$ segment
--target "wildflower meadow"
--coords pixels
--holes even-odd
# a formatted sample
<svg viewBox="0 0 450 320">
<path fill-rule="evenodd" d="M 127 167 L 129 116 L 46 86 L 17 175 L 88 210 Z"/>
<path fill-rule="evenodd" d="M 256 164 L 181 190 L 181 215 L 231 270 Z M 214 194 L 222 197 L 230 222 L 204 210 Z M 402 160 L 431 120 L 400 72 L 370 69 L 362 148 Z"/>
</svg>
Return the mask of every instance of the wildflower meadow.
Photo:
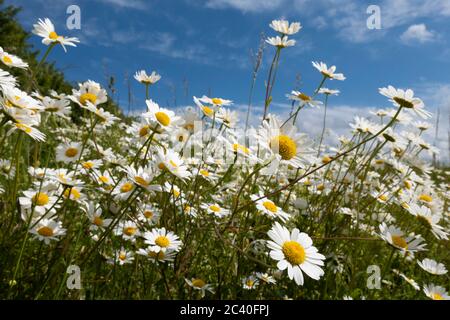
<svg viewBox="0 0 450 320">
<path fill-rule="evenodd" d="M 298 89 L 285 93 L 292 107 L 288 116 L 281 116 L 273 108 L 272 89 L 285 80 L 277 75 L 285 53 L 295 47 L 297 38 L 306 27 L 299 22 L 276 20 L 267 23 L 264 54 L 270 58 L 267 74 L 259 74 L 265 94 L 263 106 L 248 104 L 246 118 L 234 111 L 233 97 L 210 96 L 207 91 L 194 93 L 189 107 L 173 110 L 152 95 L 164 75 L 152 70 L 130 70 L 145 96 L 140 113 L 127 115 L 98 82 L 86 78 L 71 88 L 54 87 L 52 82 L 42 80 L 48 73 L 55 51 L 60 50 L 67 55 L 76 55 L 80 39 L 63 35 L 63 28 L 45 17 L 36 17 L 31 36 L 40 40 L 40 52 L 35 62 L 6 46 L 0 50 L 0 298 L 5 299 L 322 299 L 449 299 L 449 171 L 445 163 L 434 165 L 431 158 L 440 151 L 424 137 L 424 131 L 433 130 L 433 113 L 411 89 L 391 86 L 393 79 L 386 79 L 384 88 L 372 88 L 385 98 L 387 108 L 381 108 L 367 117 L 356 115 L 337 144 L 329 144 L 324 137 L 330 119 L 325 111 L 339 92 L 339 84 L 346 80 L 346 72 L 331 62 L 313 61 L 309 64 L 316 76 L 302 81 L 314 84 L 314 91 Z M 315 112 L 323 124 L 320 136 L 310 136 L 297 124 L 304 114 Z M 254 72 L 267 60 L 256 57 Z M 260 108 L 261 118 L 254 119 L 254 108 Z"/>
</svg>

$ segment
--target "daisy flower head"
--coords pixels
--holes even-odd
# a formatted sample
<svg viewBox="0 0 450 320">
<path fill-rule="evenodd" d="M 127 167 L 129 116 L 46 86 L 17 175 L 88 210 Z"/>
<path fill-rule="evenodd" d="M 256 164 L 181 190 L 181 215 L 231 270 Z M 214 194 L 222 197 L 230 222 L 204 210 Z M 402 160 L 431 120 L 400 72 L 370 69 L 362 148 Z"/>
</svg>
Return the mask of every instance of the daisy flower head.
<svg viewBox="0 0 450 320">
<path fill-rule="evenodd" d="M 79 105 L 83 108 L 88 108 L 88 102 L 95 106 L 107 102 L 107 94 L 105 89 L 101 88 L 100 84 L 91 80 L 86 81 L 86 82 L 78 84 L 79 88 L 78 90 L 72 88 L 72 95 L 69 96 L 70 99 Z"/>
<path fill-rule="evenodd" d="M 443 275 L 447 273 L 447 270 L 444 264 L 436 262 L 437 261 L 427 258 L 426 258 L 421 261 L 417 261 L 418 265 L 424 270 L 431 274 L 436 275 Z"/>
<path fill-rule="evenodd" d="M 185 277 L 185 282 L 191 287 L 195 290 L 199 290 L 201 292 L 201 296 L 202 298 L 205 296 L 206 292 L 207 291 L 213 294 L 214 294 L 214 290 L 212 285 L 211 284 L 207 284 L 205 281 L 200 278 L 191 278 L 190 280 L 186 278 Z"/>
<path fill-rule="evenodd" d="M 289 93 L 287 96 L 290 100 L 297 101 L 301 102 L 302 104 L 307 105 L 313 108 L 315 107 L 319 107 L 323 104 L 322 103 L 321 101 L 313 100 L 313 98 L 309 96 L 302 92 L 293 90 L 290 95 Z"/>
<path fill-rule="evenodd" d="M 267 284 L 275 284 L 276 282 L 275 278 L 267 273 L 256 272 L 255 274 L 258 279 Z"/>
<path fill-rule="evenodd" d="M 342 81 L 346 79 L 346 77 L 341 73 L 335 73 L 336 69 L 336 66 L 331 66 L 329 69 L 328 67 L 325 63 L 321 62 L 312 62 L 313 65 L 323 76 L 332 80 L 338 80 Z"/>
<path fill-rule="evenodd" d="M 425 285 L 423 289 L 424 292 L 430 299 L 435 300 L 450 300 L 450 297 L 444 287 L 433 285 L 435 284 L 428 284 L 430 285 Z"/>
<path fill-rule="evenodd" d="M 18 130 L 19 130 L 25 133 L 34 140 L 41 142 L 45 142 L 46 138 L 45 134 L 40 131 L 34 127 L 30 124 L 25 123 L 21 122 L 16 122 L 12 124 L 10 129 L 7 133 L 7 135 L 10 135 L 13 131 Z"/>
<path fill-rule="evenodd" d="M 181 248 L 182 242 L 177 235 L 170 231 L 168 231 L 164 228 L 156 228 L 148 232 L 148 231 L 144 233 L 145 243 L 149 245 L 151 250 L 157 252 L 163 251 L 164 252 L 169 251 L 173 251 L 178 252 Z"/>
<path fill-rule="evenodd" d="M 159 210 L 154 206 L 149 204 L 144 205 L 138 207 L 139 213 L 138 219 L 141 221 L 147 222 L 151 224 L 155 224 L 158 223 L 160 216 L 161 215 Z"/>
<path fill-rule="evenodd" d="M 87 202 L 85 205 L 81 207 L 88 217 L 88 218 L 91 223 L 90 230 L 95 231 L 99 229 L 104 229 L 108 227 L 111 223 L 113 219 L 106 219 L 102 217 L 102 210 L 100 206 L 95 205 L 95 203 L 91 201 Z"/>
<path fill-rule="evenodd" d="M 64 143 L 60 145 L 56 148 L 56 161 L 67 163 L 74 162 L 79 160 L 81 156 L 81 143 L 75 142 L 70 142 L 68 143 Z"/>
<path fill-rule="evenodd" d="M 220 218 L 224 217 L 230 214 L 230 210 L 223 208 L 218 204 L 216 203 L 211 203 L 209 204 L 203 204 L 202 203 L 201 208 L 207 212 L 207 213 L 212 214 L 217 217 Z"/>
<path fill-rule="evenodd" d="M 264 197 L 262 193 L 258 194 L 260 195 L 252 195 L 251 198 L 254 201 L 256 201 L 256 206 L 259 212 L 264 215 L 272 219 L 280 219 L 283 223 L 291 217 L 285 212 L 272 201 Z M 257 199 L 260 198 L 262 199 Z"/>
<path fill-rule="evenodd" d="M 37 190 L 31 189 L 23 192 L 24 197 L 19 197 L 19 202 L 22 208 L 33 208 L 36 213 L 42 214 L 54 207 L 57 201 L 57 197 L 54 196 L 52 190 L 47 190 L 49 189 L 44 187 Z"/>
<path fill-rule="evenodd" d="M 50 45 L 60 43 L 66 53 L 67 51 L 65 46 L 71 46 L 76 47 L 75 43 L 79 43 L 78 38 L 74 37 L 65 37 L 57 34 L 54 26 L 50 19 L 46 18 L 43 20 L 39 19 L 37 23 L 33 25 L 34 29 L 31 31 L 35 34 L 43 38 L 42 43 L 46 45 Z"/>
<path fill-rule="evenodd" d="M 203 103 L 200 99 L 202 98 L 198 98 L 194 96 L 193 99 L 194 102 L 201 111 L 202 111 L 203 115 L 209 118 L 213 118 L 217 109 L 218 108 L 213 106 L 209 106 L 205 103 Z M 194 128 L 195 127 L 190 128 L 193 130 Z"/>
<path fill-rule="evenodd" d="M 137 252 L 137 254 L 144 256 L 150 259 L 151 261 L 160 263 L 167 262 L 173 262 L 175 258 L 176 253 L 177 252 L 168 250 L 164 251 L 155 250 L 154 251 L 152 246 L 150 246 L 146 248 L 140 248 Z"/>
<path fill-rule="evenodd" d="M 124 221 L 118 224 L 114 231 L 115 234 L 122 237 L 124 240 L 128 240 L 135 243 L 136 237 L 140 236 L 140 232 L 135 222 L 134 222 L 130 220 L 128 221 Z"/>
<path fill-rule="evenodd" d="M 295 34 L 301 30 L 302 28 L 301 23 L 297 22 L 293 22 L 289 24 L 289 22 L 285 20 L 273 20 L 269 26 L 274 30 L 277 32 L 281 33 L 283 35 L 291 35 Z"/>
<path fill-rule="evenodd" d="M 67 120 L 70 120 L 71 109 L 69 100 L 63 99 L 55 99 L 48 97 L 44 97 L 42 101 L 42 103 L 44 107 L 44 111 L 49 113 L 54 114 Z"/>
<path fill-rule="evenodd" d="M 218 107 L 228 106 L 233 104 L 233 101 L 217 97 L 211 98 L 204 95 L 202 97 L 198 99 L 201 102 L 205 104 L 209 104 L 213 106 Z"/>
<path fill-rule="evenodd" d="M 115 251 L 114 256 L 108 260 L 108 263 L 113 265 L 117 263 L 120 265 L 128 264 L 133 262 L 134 260 L 134 253 L 123 248 L 123 247 L 119 250 Z"/>
<path fill-rule="evenodd" d="M 380 94 L 386 97 L 397 107 L 402 107 L 408 110 L 412 110 L 413 111 L 422 118 L 425 119 L 431 118 L 432 114 L 424 109 L 425 106 L 423 102 L 420 98 L 414 97 L 414 91 L 410 89 L 405 90 L 401 89 L 397 89 L 390 85 L 388 87 L 380 88 L 379 90 Z"/>
<path fill-rule="evenodd" d="M 151 167 L 139 167 L 137 170 L 133 167 L 129 166 L 125 168 L 125 170 L 129 179 L 131 179 L 136 185 L 149 191 L 161 191 L 161 187 L 159 185 L 151 184 L 152 181 L 154 177 L 154 173 Z"/>
<path fill-rule="evenodd" d="M 338 96 L 340 92 L 339 90 L 330 89 L 326 88 L 320 88 L 318 92 L 318 93 L 330 96 L 332 95 L 334 96 Z"/>
<path fill-rule="evenodd" d="M 6 66 L 24 69 L 28 68 L 28 63 L 25 62 L 20 58 L 14 55 L 8 53 L 4 51 L 2 47 L 0 47 L 0 59 Z"/>
<path fill-rule="evenodd" d="M 437 239 L 443 239 L 448 240 L 448 233 L 443 226 L 439 225 L 439 223 L 442 219 L 442 215 L 438 212 L 434 214 L 431 209 L 427 206 L 421 204 L 419 205 L 415 203 L 408 204 L 406 203 L 405 207 L 412 215 L 416 217 L 428 227 Z M 420 197 L 427 199 L 428 195 L 421 195 Z"/>
<path fill-rule="evenodd" d="M 312 162 L 314 151 L 312 147 L 313 142 L 309 140 L 306 135 L 297 133 L 296 127 L 288 123 L 282 126 L 278 118 L 272 115 L 267 116 L 268 121 L 264 121 L 262 127 L 259 131 L 259 139 L 263 147 L 275 155 L 278 160 L 281 164 L 286 164 L 296 168 L 299 168 Z"/>
<path fill-rule="evenodd" d="M 392 271 L 397 274 L 412 286 L 416 291 L 420 291 L 420 287 L 414 279 L 408 277 L 404 274 L 400 272 L 396 269 L 393 269 Z"/>
<path fill-rule="evenodd" d="M 148 76 L 145 70 L 140 70 L 139 72 L 138 70 L 134 76 L 135 79 L 141 83 L 147 85 L 152 85 L 159 81 L 161 78 L 161 76 L 154 71 L 149 75 Z"/>
<path fill-rule="evenodd" d="M 270 254 L 271 258 L 279 262 L 277 264 L 278 269 L 283 270 L 287 269 L 289 278 L 294 279 L 297 285 L 303 285 L 304 279 L 302 271 L 306 273 L 310 277 L 315 280 L 319 280 L 324 274 L 324 270 L 320 267 L 324 265 L 325 256 L 319 253 L 317 249 L 312 244 L 312 240 L 306 233 L 302 233 L 296 228 L 291 232 L 285 227 L 276 222 L 268 234 L 271 240 L 267 242 L 267 246 L 271 249 Z"/>
<path fill-rule="evenodd" d="M 159 107 L 159 105 L 151 100 L 146 100 L 148 111 L 141 116 L 145 117 L 149 119 L 162 128 L 167 130 L 171 129 L 181 122 L 181 118 L 175 115 L 175 113 L 171 110 Z"/>
<path fill-rule="evenodd" d="M 58 240 L 58 237 L 65 235 L 66 229 L 62 228 L 62 221 L 57 221 L 50 219 L 43 218 L 29 231 L 34 234 L 37 239 L 44 242 L 45 244 L 49 244 L 51 240 Z"/>
<path fill-rule="evenodd" d="M 416 252 L 425 250 L 426 243 L 423 243 L 423 239 L 420 235 L 416 236 L 412 234 L 408 236 L 405 236 L 403 231 L 393 226 L 388 226 L 384 222 L 379 226 L 380 232 L 380 237 L 384 240 L 389 244 L 394 247 L 401 250 L 403 252 Z"/>
<path fill-rule="evenodd" d="M 279 37 L 281 36 L 278 36 L 274 37 L 268 37 L 265 42 L 271 45 L 280 49 L 290 47 L 295 45 L 296 43 L 296 41 L 292 39 L 288 39 L 288 37 L 287 36 Z"/>
<path fill-rule="evenodd" d="M 259 280 L 255 275 L 251 275 L 242 279 L 242 287 L 247 290 L 252 290 L 256 288 L 259 284 Z"/>
<path fill-rule="evenodd" d="M 179 154 L 170 149 L 165 149 L 158 147 L 156 151 L 155 158 L 155 163 L 159 170 L 166 170 L 181 179 L 185 179 L 189 178 L 191 174 L 188 170 L 188 168 L 184 163 L 183 159 L 179 155 Z"/>
<path fill-rule="evenodd" d="M 238 121 L 238 113 L 229 109 L 225 108 L 220 108 L 217 113 L 216 116 L 216 121 L 223 124 L 224 126 L 228 128 L 235 128 Z"/>
<path fill-rule="evenodd" d="M 124 200 L 128 199 L 131 195 L 135 188 L 135 186 L 134 182 L 130 180 L 125 179 L 120 181 L 116 188 L 113 190 L 112 194 L 116 200 Z"/>
</svg>

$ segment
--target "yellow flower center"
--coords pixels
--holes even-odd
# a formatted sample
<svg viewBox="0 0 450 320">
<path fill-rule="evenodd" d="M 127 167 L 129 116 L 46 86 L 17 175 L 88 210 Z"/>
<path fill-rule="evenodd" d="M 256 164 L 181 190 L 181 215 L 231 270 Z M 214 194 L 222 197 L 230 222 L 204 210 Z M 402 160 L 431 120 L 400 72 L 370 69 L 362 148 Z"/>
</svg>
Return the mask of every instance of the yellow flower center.
<svg viewBox="0 0 450 320">
<path fill-rule="evenodd" d="M 80 96 L 79 100 L 82 105 L 85 105 L 87 101 L 88 101 L 95 105 L 97 98 L 98 97 L 94 94 L 90 93 L 85 93 Z"/>
<path fill-rule="evenodd" d="M 18 123 L 15 124 L 17 128 L 27 133 L 27 134 L 31 133 L 32 130 L 30 126 L 24 124 Z"/>
<path fill-rule="evenodd" d="M 151 219 L 153 216 L 154 215 L 153 212 L 149 210 L 145 210 L 143 213 L 144 215 L 147 219 Z"/>
<path fill-rule="evenodd" d="M 414 108 L 414 104 L 411 102 L 399 97 L 394 97 L 393 100 L 399 104 L 401 106 L 407 108 Z"/>
<path fill-rule="evenodd" d="M 167 169 L 166 168 L 166 167 L 164 163 L 162 162 L 158 164 L 158 168 L 161 170 Z"/>
<path fill-rule="evenodd" d="M 54 31 L 53 31 L 49 33 L 49 38 L 52 40 L 56 40 L 58 37 L 57 33 Z"/>
<path fill-rule="evenodd" d="M 294 241 L 285 241 L 282 247 L 282 251 L 287 261 L 293 265 L 298 265 L 302 264 L 305 260 L 305 251 L 303 247 L 298 242 Z"/>
<path fill-rule="evenodd" d="M 132 183 L 128 182 L 124 183 L 121 187 L 120 190 L 122 193 L 126 193 L 132 190 L 133 188 L 133 187 Z"/>
<path fill-rule="evenodd" d="M 221 105 L 222 103 L 222 99 L 218 98 L 213 98 L 211 99 L 213 104 L 217 105 Z"/>
<path fill-rule="evenodd" d="M 403 237 L 395 235 L 392 236 L 392 241 L 395 246 L 405 249 L 407 249 L 408 246 L 406 241 Z"/>
<path fill-rule="evenodd" d="M 311 97 L 303 93 L 299 93 L 301 94 L 297 95 L 298 98 L 304 101 L 308 102 L 312 100 Z"/>
<path fill-rule="evenodd" d="M 105 176 L 100 176 L 99 179 L 102 183 L 108 183 L 109 182 L 109 178 Z"/>
<path fill-rule="evenodd" d="M 137 229 L 134 227 L 127 227 L 123 228 L 123 233 L 128 236 L 131 236 L 135 234 Z"/>
<path fill-rule="evenodd" d="M 209 209 L 215 212 L 220 212 L 220 210 L 221 210 L 219 206 L 215 205 L 212 205 L 208 208 L 211 208 Z"/>
<path fill-rule="evenodd" d="M 148 257 L 149 256 L 152 258 L 159 260 L 163 260 L 165 256 L 164 252 L 162 251 L 157 252 L 153 251 L 149 251 L 148 253 Z"/>
<path fill-rule="evenodd" d="M 387 199 L 386 195 L 381 195 L 377 198 L 380 199 L 381 201 L 385 201 L 383 202 L 387 201 Z"/>
<path fill-rule="evenodd" d="M 192 281 L 192 285 L 195 287 L 199 288 L 203 288 L 204 287 L 206 283 L 201 279 L 193 279 Z"/>
<path fill-rule="evenodd" d="M 49 203 L 49 198 L 47 194 L 41 192 L 37 192 L 32 198 L 33 203 L 38 206 L 44 206 Z"/>
<path fill-rule="evenodd" d="M 200 174 L 206 177 L 210 176 L 209 175 L 209 172 L 207 170 L 203 169 L 202 168 L 199 172 Z"/>
<path fill-rule="evenodd" d="M 246 282 L 246 286 L 251 288 L 252 287 L 254 286 L 254 281 L 250 279 L 249 278 Z"/>
<path fill-rule="evenodd" d="M 139 135 L 140 137 L 144 137 L 144 136 L 148 135 L 149 131 L 149 126 L 147 125 L 142 127 L 141 127 L 139 131 Z"/>
<path fill-rule="evenodd" d="M 126 259 L 126 253 L 122 252 L 119 254 L 119 258 L 122 262 L 123 261 Z"/>
<path fill-rule="evenodd" d="M 165 236 L 158 236 L 155 240 L 155 244 L 159 246 L 164 248 L 169 246 L 170 242 L 170 240 Z"/>
<path fill-rule="evenodd" d="M 70 198 L 71 197 L 76 200 L 77 199 L 79 199 L 81 195 L 79 191 L 75 188 L 68 188 L 64 193 L 64 195 L 66 198 Z"/>
<path fill-rule="evenodd" d="M 45 237 L 49 237 L 53 236 L 54 233 L 52 228 L 45 226 L 43 226 L 37 230 L 38 234 Z"/>
<path fill-rule="evenodd" d="M 325 164 L 329 163 L 332 159 L 330 159 L 332 158 L 328 156 L 324 156 L 322 159 L 322 163 Z"/>
<path fill-rule="evenodd" d="M 5 64 L 12 64 L 12 60 L 9 56 L 5 55 L 4 57 L 3 55 L 3 60 Z"/>
<path fill-rule="evenodd" d="M 433 293 L 432 295 L 432 299 L 435 300 L 443 300 L 443 296 L 441 294 L 437 293 Z"/>
<path fill-rule="evenodd" d="M 173 194 L 175 197 L 179 197 L 180 196 L 180 192 L 178 190 L 174 189 L 173 190 Z"/>
<path fill-rule="evenodd" d="M 94 216 L 93 223 L 98 226 L 103 226 L 103 219 L 98 216 L 96 216 L 95 218 Z"/>
<path fill-rule="evenodd" d="M 204 113 L 204 114 L 208 116 L 212 116 L 214 114 L 214 110 L 210 108 L 207 106 L 202 106 L 202 110 Z"/>
<path fill-rule="evenodd" d="M 169 161 L 169 162 L 172 166 L 176 168 L 177 167 L 179 166 L 172 160 Z"/>
<path fill-rule="evenodd" d="M 263 204 L 264 207 L 268 210 L 273 213 L 276 213 L 277 211 L 277 206 L 271 201 L 264 201 Z"/>
<path fill-rule="evenodd" d="M 135 180 L 139 185 L 145 186 L 145 187 L 149 185 L 149 183 L 143 178 L 139 176 L 137 176 L 136 175 Z"/>
<path fill-rule="evenodd" d="M 409 191 L 412 187 L 412 185 L 410 181 L 406 180 L 404 182 L 405 189 L 406 187 Z"/>
<path fill-rule="evenodd" d="M 429 195 L 425 194 L 421 194 L 419 197 L 419 200 L 427 202 L 429 202 L 429 203 L 433 201 L 433 198 Z"/>
<path fill-rule="evenodd" d="M 70 158 L 75 157 L 78 153 L 78 149 L 76 148 L 71 147 L 69 148 L 65 151 L 65 155 Z"/>
<path fill-rule="evenodd" d="M 86 161 L 88 162 L 84 162 L 83 161 L 82 166 L 84 169 L 88 169 L 88 170 L 93 168 L 94 167 L 94 163 L 90 161 Z"/>
<path fill-rule="evenodd" d="M 156 112 L 155 115 L 156 118 L 159 123 L 164 126 L 168 126 L 169 125 L 171 121 L 170 118 L 165 112 L 159 111 L 160 112 Z"/>
<path fill-rule="evenodd" d="M 270 147 L 273 148 L 278 148 L 278 152 L 282 159 L 285 160 L 289 160 L 293 158 L 296 154 L 297 153 L 297 149 L 295 141 L 293 139 L 286 135 L 280 135 L 278 136 L 273 138 L 270 142 Z"/>
<path fill-rule="evenodd" d="M 242 145 L 236 143 L 234 144 L 233 145 L 233 150 L 234 152 L 238 152 L 239 150 L 245 153 L 245 154 L 249 154 L 250 153 L 249 149 Z"/>
</svg>

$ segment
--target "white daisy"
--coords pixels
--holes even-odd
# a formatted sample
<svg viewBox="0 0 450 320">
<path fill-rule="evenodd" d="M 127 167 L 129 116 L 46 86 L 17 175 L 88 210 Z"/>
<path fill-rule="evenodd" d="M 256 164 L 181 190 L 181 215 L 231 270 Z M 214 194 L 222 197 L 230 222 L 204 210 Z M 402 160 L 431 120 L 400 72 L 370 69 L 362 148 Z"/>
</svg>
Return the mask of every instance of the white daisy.
<svg viewBox="0 0 450 320">
<path fill-rule="evenodd" d="M 278 48 L 283 48 L 290 47 L 295 45 L 296 41 L 292 39 L 288 39 L 288 37 L 287 36 L 279 37 L 281 36 L 277 36 L 275 37 L 268 37 L 266 40 L 267 43 Z"/>
<path fill-rule="evenodd" d="M 149 75 L 148 76 L 145 70 L 140 70 L 139 72 L 138 70 L 134 76 L 134 78 L 138 81 L 146 85 L 152 85 L 154 84 L 161 79 L 161 76 L 154 71 Z"/>
<path fill-rule="evenodd" d="M 201 292 L 201 296 L 202 298 L 205 296 L 206 292 L 207 291 L 213 294 L 214 294 L 213 286 L 210 284 L 208 284 L 203 280 L 199 278 L 193 278 L 190 280 L 186 278 L 185 279 L 186 283 L 195 290 L 199 290 Z"/>
<path fill-rule="evenodd" d="M 279 219 L 284 222 L 290 218 L 289 214 L 283 211 L 280 207 L 276 206 L 274 202 L 264 197 L 256 201 L 256 206 L 259 212 L 268 217 L 272 219 Z M 258 195 L 251 195 L 251 199 L 254 201 L 259 198 L 263 196 L 262 192 Z"/>
<path fill-rule="evenodd" d="M 432 114 L 424 109 L 424 104 L 422 100 L 414 96 L 414 91 L 410 89 L 405 90 L 397 89 L 390 85 L 386 88 L 380 88 L 379 93 L 389 98 L 392 103 L 396 106 L 411 110 L 411 109 L 417 114 L 424 119 L 431 118 Z"/>
<path fill-rule="evenodd" d="M 289 23 L 288 21 L 284 20 L 273 20 L 269 26 L 276 31 L 284 35 L 291 35 L 295 34 L 301 30 L 302 28 L 301 24 L 298 22 L 294 22 L 290 24 Z"/>
<path fill-rule="evenodd" d="M 25 69 L 28 68 L 28 63 L 25 62 L 20 58 L 14 55 L 8 53 L 4 51 L 2 47 L 0 47 L 0 59 L 3 63 L 9 67 L 13 67 Z"/>
<path fill-rule="evenodd" d="M 79 160 L 81 156 L 81 143 L 75 142 L 70 142 L 68 143 L 64 143 L 60 145 L 56 148 L 56 161 L 60 161 L 66 163 L 74 162 Z"/>
<path fill-rule="evenodd" d="M 29 231 L 34 234 L 37 239 L 44 242 L 45 244 L 49 244 L 51 240 L 59 240 L 58 237 L 66 234 L 66 229 L 62 228 L 62 222 L 49 219 L 43 218 Z"/>
<path fill-rule="evenodd" d="M 299 101 L 305 105 L 309 105 L 311 107 L 318 107 L 322 105 L 322 103 L 321 101 L 313 100 L 312 97 L 309 96 L 302 92 L 293 90 L 290 95 L 289 93 L 287 96 L 290 100 Z"/>
<path fill-rule="evenodd" d="M 335 73 L 336 69 L 336 66 L 331 66 L 329 69 L 326 64 L 322 62 L 312 62 L 313 65 L 323 76 L 332 80 L 338 80 L 342 81 L 346 79 L 344 75 L 341 73 Z"/>
<path fill-rule="evenodd" d="M 444 264 L 436 262 L 437 261 L 430 259 L 426 258 L 421 261 L 417 261 L 418 265 L 424 270 L 431 274 L 436 275 L 443 275 L 447 273 L 447 270 Z"/>
<path fill-rule="evenodd" d="M 46 45 L 54 44 L 55 43 L 59 43 L 63 47 L 64 51 L 67 51 L 65 45 L 76 47 L 75 43 L 79 42 L 78 38 L 72 37 L 65 37 L 57 34 L 54 27 L 53 23 L 47 17 L 43 20 L 39 18 L 38 23 L 33 25 L 34 28 L 32 32 L 37 35 L 43 38 L 42 43 Z"/>
<path fill-rule="evenodd" d="M 173 251 L 178 252 L 181 248 L 182 243 L 179 239 L 179 237 L 169 230 L 168 232 L 164 227 L 159 229 L 157 227 L 149 232 L 144 232 L 145 243 L 149 245 L 151 250 L 157 252 L 163 251 L 164 252 L 169 251 Z"/>
<path fill-rule="evenodd" d="M 408 236 L 404 236 L 404 232 L 397 228 L 393 226 L 388 226 L 383 222 L 380 226 L 380 237 L 395 248 L 399 249 L 403 252 L 414 252 L 426 250 L 425 248 L 426 244 L 423 243 L 423 239 L 420 235 L 416 236 L 412 234 Z"/>
<path fill-rule="evenodd" d="M 302 271 L 315 280 L 319 280 L 324 274 L 324 272 L 320 266 L 323 266 L 325 258 L 322 254 L 318 253 L 318 251 L 312 244 L 312 240 L 306 233 L 302 233 L 296 228 L 290 233 L 288 229 L 277 222 L 268 233 L 271 240 L 266 243 L 271 250 L 270 254 L 271 258 L 278 261 L 277 266 L 280 270 L 288 269 L 288 275 L 291 280 L 294 279 L 297 285 L 303 285 L 304 281 Z"/>
<path fill-rule="evenodd" d="M 444 288 L 440 286 L 437 286 L 433 284 L 428 284 L 430 285 L 425 285 L 423 289 L 424 293 L 430 298 L 434 300 L 450 300 L 450 297 Z"/>
</svg>

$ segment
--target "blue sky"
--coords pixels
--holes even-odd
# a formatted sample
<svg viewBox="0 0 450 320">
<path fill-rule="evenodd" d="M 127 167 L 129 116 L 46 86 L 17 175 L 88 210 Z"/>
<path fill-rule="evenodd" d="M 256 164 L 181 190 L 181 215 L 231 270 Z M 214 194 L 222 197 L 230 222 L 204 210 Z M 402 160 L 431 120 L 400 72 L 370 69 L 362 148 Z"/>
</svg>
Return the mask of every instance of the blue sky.
<svg viewBox="0 0 450 320">
<path fill-rule="evenodd" d="M 401 0 L 387 1 L 332 0 L 253 0 L 173 0 L 169 1 L 157 0 L 61 0 L 57 1 L 29 0 L 5 1 L 24 7 L 19 19 L 29 31 L 39 17 L 48 17 L 53 20 L 58 32 L 81 38 L 81 44 L 65 53 L 59 48 L 52 53 L 51 58 L 70 80 L 79 81 L 90 79 L 106 84 L 106 75 L 115 75 L 119 101 L 127 108 L 127 86 L 126 75 L 132 76 L 137 69 L 155 70 L 164 77 L 152 91 L 152 96 L 163 105 L 174 106 L 174 90 L 178 106 L 193 102 L 186 98 L 183 81 L 188 80 L 189 96 L 207 94 L 228 98 L 239 104 L 245 104 L 248 96 L 251 73 L 250 49 L 256 50 L 261 32 L 269 36 L 275 33 L 267 26 L 273 18 L 282 18 L 302 22 L 303 30 L 294 36 L 298 45 L 283 51 L 274 97 L 275 103 L 286 103 L 285 94 L 295 87 L 297 74 L 302 74 L 301 89 L 311 92 L 321 78 L 311 65 L 311 61 L 320 60 L 337 66 L 348 78 L 345 82 L 331 82 L 326 86 L 342 90 L 342 94 L 334 100 L 336 105 L 365 106 L 385 106 L 385 99 L 379 96 L 377 88 L 390 84 L 400 87 L 410 87 L 425 94 L 432 90 L 430 86 L 445 86 L 450 82 L 449 73 L 443 70 L 450 70 L 450 0 L 405 1 Z M 265 51 L 264 64 L 260 71 L 254 98 L 256 104 L 262 103 L 269 62 L 275 50 L 268 46 Z M 65 23 L 67 16 L 66 9 L 72 3 L 81 7 L 81 30 L 67 30 Z M 366 26 L 368 4 L 380 5 L 382 30 L 369 30 Z M 133 108 L 143 108 L 143 88 L 132 79 Z M 35 36 L 32 42 L 39 48 L 43 47 Z"/>
</svg>

